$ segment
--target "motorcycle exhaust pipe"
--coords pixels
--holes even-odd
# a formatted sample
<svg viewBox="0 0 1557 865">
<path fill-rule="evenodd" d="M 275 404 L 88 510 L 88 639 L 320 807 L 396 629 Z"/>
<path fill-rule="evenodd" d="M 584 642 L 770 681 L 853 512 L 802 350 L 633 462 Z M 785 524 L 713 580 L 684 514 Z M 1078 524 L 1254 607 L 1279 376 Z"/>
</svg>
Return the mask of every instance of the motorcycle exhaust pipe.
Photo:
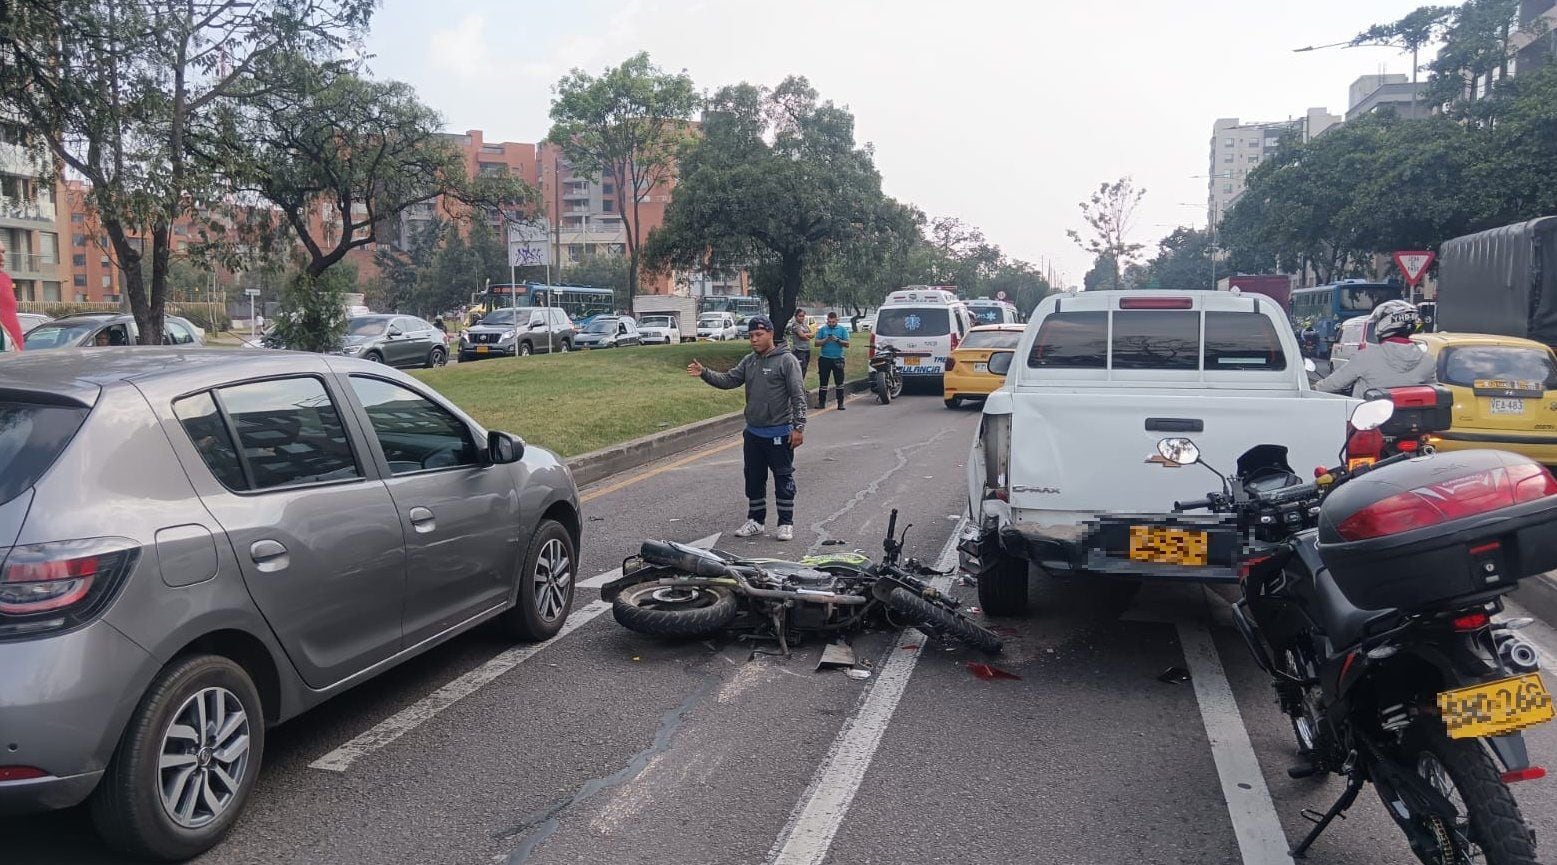
<svg viewBox="0 0 1557 865">
<path fill-rule="evenodd" d="M 1528 643 L 1512 635 L 1505 635 L 1500 638 L 1498 645 L 1498 654 L 1501 661 L 1507 666 L 1521 672 L 1532 672 L 1539 669 L 1539 659 L 1535 649 Z"/>
<path fill-rule="evenodd" d="M 645 540 L 641 546 L 640 555 L 647 562 L 664 567 L 670 567 L 692 575 L 712 578 L 732 576 L 732 568 L 714 558 L 683 551 L 665 542 Z"/>
</svg>

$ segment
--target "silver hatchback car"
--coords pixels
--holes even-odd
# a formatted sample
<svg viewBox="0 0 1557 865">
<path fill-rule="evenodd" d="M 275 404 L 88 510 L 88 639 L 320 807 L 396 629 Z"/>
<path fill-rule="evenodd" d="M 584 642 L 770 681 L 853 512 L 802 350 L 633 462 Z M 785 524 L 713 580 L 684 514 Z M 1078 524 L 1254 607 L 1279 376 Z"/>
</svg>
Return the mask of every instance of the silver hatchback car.
<svg viewBox="0 0 1557 865">
<path fill-rule="evenodd" d="M 70 806 L 89 800 L 95 823 L 110 845 L 135 856 L 186 859 L 220 842 L 247 800 L 259 774 L 267 728 L 485 621 L 496 619 L 517 639 L 542 640 L 559 632 L 572 604 L 581 519 L 574 479 L 559 458 L 505 433 L 488 431 L 404 373 L 365 360 L 304 354 L 145 348 L 27 352 L 0 360 L 0 814 Z"/>
</svg>

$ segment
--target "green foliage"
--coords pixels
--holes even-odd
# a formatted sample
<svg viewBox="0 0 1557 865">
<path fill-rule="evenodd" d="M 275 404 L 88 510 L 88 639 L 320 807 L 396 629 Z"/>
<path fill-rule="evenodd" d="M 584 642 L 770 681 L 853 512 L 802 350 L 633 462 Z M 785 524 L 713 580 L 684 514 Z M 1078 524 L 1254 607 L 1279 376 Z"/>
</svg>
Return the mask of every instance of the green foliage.
<svg viewBox="0 0 1557 865">
<path fill-rule="evenodd" d="M 1089 199 L 1079 205 L 1088 228 L 1086 237 L 1076 230 L 1067 230 L 1067 236 L 1080 247 L 1095 257 L 1095 271 L 1098 265 L 1107 265 L 1107 271 L 1097 274 L 1099 288 L 1123 288 L 1121 268 L 1130 264 L 1143 245 L 1129 241 L 1128 236 L 1132 230 L 1136 211 L 1146 190 L 1135 188 L 1131 179 L 1127 177 L 1111 183 L 1102 183 Z"/>
<path fill-rule="evenodd" d="M 620 255 L 600 253 L 588 256 L 562 270 L 559 283 L 609 289 L 614 291 L 614 308 L 619 309 L 632 309 L 632 287 L 630 263 L 628 259 Z"/>
<path fill-rule="evenodd" d="M 748 84 L 723 87 L 710 101 L 705 117 L 704 137 L 686 150 L 681 163 L 681 177 L 662 228 L 650 235 L 645 257 L 652 267 L 710 270 L 712 260 L 752 264 L 754 282 L 763 292 L 775 317 L 791 316 L 802 291 L 807 271 L 833 246 L 848 243 L 874 230 L 884 211 L 880 180 L 869 148 L 855 145 L 853 114 L 820 98 L 804 78 L 790 77 L 771 91 Z"/>
<path fill-rule="evenodd" d="M 557 84 L 551 115 L 554 124 L 547 141 L 561 148 L 576 173 L 613 180 L 617 207 L 625 223 L 630 264 L 629 293 L 635 295 L 642 234 L 639 204 L 674 176 L 677 154 L 691 138 L 691 120 L 701 101 L 687 73 L 670 74 L 653 65 L 647 53 L 641 52 L 596 77 L 575 68 Z"/>
<path fill-rule="evenodd" d="M 160 344 L 172 249 L 172 223 L 212 197 L 227 163 L 203 159 L 192 147 L 193 131 L 246 103 L 270 85 L 271 59 L 281 53 L 308 58 L 339 56 L 365 27 L 377 3 L 373 0 L 257 0 L 245 3 L 179 0 L 39 0 L 0 6 L 0 113 L 16 119 L 33 137 L 35 148 L 92 185 L 88 198 L 122 268 L 127 296 L 144 344 Z M 142 259 L 150 259 L 149 280 L 142 270 Z"/>
<path fill-rule="evenodd" d="M 280 311 L 273 332 L 280 343 L 291 350 L 319 352 L 331 351 L 339 346 L 347 321 L 341 295 L 356 289 L 356 268 L 347 264 L 326 271 L 322 276 L 302 271 L 296 272 L 288 280 L 283 291 Z"/>
</svg>

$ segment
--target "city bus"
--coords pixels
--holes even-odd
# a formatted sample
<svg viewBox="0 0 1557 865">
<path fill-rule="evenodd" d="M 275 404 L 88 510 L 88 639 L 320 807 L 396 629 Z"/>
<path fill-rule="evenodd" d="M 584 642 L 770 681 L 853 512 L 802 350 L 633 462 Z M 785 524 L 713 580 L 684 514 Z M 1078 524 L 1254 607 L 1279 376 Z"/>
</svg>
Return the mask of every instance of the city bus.
<svg viewBox="0 0 1557 865">
<path fill-rule="evenodd" d="M 1290 298 L 1290 317 L 1295 331 L 1301 332 L 1306 322 L 1311 321 L 1319 336 L 1319 356 L 1325 357 L 1338 337 L 1341 323 L 1347 319 L 1369 314 L 1377 305 L 1388 300 L 1404 298 L 1404 287 L 1398 284 L 1352 279 L 1326 285 L 1292 290 Z"/>
<path fill-rule="evenodd" d="M 761 296 L 709 295 L 698 298 L 698 314 L 713 312 L 731 312 L 736 318 L 737 324 L 744 325 L 747 318 L 751 316 L 768 314 L 766 301 Z"/>
<path fill-rule="evenodd" d="M 490 284 L 483 299 L 486 310 L 507 307 L 560 307 L 575 321 L 599 314 L 615 312 L 615 293 L 609 289 L 567 285 L 547 285 L 536 283 Z"/>
</svg>

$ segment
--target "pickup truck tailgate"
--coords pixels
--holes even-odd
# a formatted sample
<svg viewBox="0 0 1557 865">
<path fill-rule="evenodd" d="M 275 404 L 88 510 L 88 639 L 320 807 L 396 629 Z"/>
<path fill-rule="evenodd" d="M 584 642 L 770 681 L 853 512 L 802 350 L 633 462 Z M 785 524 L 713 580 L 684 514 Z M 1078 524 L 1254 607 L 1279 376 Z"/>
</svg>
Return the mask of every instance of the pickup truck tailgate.
<svg viewBox="0 0 1557 865">
<path fill-rule="evenodd" d="M 1309 476 L 1316 465 L 1333 466 L 1342 447 L 1351 401 L 1312 393 L 1279 393 L 1239 390 L 1199 390 L 1181 395 L 1142 388 L 1116 392 L 1032 391 L 1014 393 L 1011 432 L 1010 501 L 1017 523 L 1072 525 L 1080 515 L 1111 512 L 1166 513 L 1176 500 L 1194 500 L 1221 489 L 1218 478 L 1201 466 L 1171 468 L 1148 461 L 1161 438 L 1184 436 L 1198 444 L 1205 463 L 1225 474 L 1233 473 L 1238 457 L 1257 444 L 1279 444 L 1289 448 L 1288 463 L 1301 476 Z"/>
</svg>

